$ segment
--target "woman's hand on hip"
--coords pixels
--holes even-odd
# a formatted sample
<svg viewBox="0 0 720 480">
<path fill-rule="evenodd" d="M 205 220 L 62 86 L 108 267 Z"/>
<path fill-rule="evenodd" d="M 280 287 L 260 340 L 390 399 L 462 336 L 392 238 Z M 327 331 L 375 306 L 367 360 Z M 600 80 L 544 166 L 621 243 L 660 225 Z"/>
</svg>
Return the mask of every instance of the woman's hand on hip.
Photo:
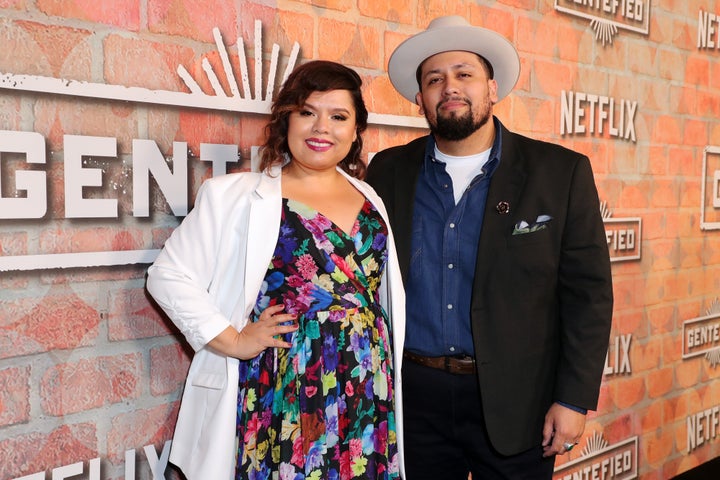
<svg viewBox="0 0 720 480">
<path fill-rule="evenodd" d="M 296 331 L 298 327 L 296 320 L 297 316 L 293 314 L 280 313 L 285 309 L 283 304 L 266 308 L 256 322 L 248 322 L 242 330 L 238 332 L 235 328 L 229 327 L 208 343 L 209 346 L 223 354 L 245 360 L 253 358 L 269 347 L 290 348 L 292 344 L 283 340 L 282 335 Z"/>
</svg>

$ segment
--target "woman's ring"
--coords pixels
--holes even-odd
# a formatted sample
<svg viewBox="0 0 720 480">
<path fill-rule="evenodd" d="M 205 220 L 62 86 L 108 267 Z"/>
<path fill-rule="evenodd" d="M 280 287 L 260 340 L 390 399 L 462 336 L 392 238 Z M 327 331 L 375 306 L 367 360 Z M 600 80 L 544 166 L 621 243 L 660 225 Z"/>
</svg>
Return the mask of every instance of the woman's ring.
<svg viewBox="0 0 720 480">
<path fill-rule="evenodd" d="M 577 443 L 571 443 L 567 442 L 563 444 L 563 446 L 567 452 L 571 451 L 576 444 Z"/>
</svg>

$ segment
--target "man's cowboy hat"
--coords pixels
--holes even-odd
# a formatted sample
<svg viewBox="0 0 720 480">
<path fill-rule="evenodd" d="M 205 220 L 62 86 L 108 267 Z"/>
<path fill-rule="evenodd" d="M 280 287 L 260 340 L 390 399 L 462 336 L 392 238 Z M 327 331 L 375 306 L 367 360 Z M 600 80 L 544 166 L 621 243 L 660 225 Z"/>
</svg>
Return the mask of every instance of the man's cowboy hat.
<svg viewBox="0 0 720 480">
<path fill-rule="evenodd" d="M 512 44 L 500 34 L 487 29 L 471 25 L 462 16 L 445 16 L 434 19 L 425 30 L 407 39 L 396 48 L 389 61 L 388 70 L 389 77 L 393 85 L 400 94 L 415 104 L 415 95 L 419 90 L 416 78 L 416 70 L 424 60 L 438 53 L 450 51 L 465 51 L 477 53 L 486 59 L 492 66 L 498 87 L 498 101 L 510 93 L 519 78 L 520 62 L 518 53 Z"/>
</svg>

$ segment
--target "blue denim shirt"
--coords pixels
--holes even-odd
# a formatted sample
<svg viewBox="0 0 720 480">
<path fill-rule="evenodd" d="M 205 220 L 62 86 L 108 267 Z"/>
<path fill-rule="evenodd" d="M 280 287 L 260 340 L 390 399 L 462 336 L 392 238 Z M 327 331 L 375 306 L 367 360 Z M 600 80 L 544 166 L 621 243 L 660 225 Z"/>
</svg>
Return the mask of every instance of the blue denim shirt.
<svg viewBox="0 0 720 480">
<path fill-rule="evenodd" d="M 470 309 L 477 252 L 490 181 L 500 161 L 502 124 L 493 116 L 497 133 L 489 157 L 480 174 L 474 178 L 456 205 L 454 199 L 451 179 L 445 168 L 445 164 L 434 159 L 435 140 L 429 136 L 424 159 L 417 183 L 412 222 L 411 254 L 406 293 L 407 328 L 405 346 L 407 350 L 426 356 L 475 355 L 471 328 Z M 557 403 L 584 414 L 587 410 L 562 402 Z"/>
<path fill-rule="evenodd" d="M 485 206 L 491 178 L 500 161 L 501 141 L 499 120 L 492 118 L 498 131 L 487 162 L 480 173 L 471 182 L 456 205 L 454 200 L 452 180 L 445 168 L 445 164 L 433 158 L 435 143 L 433 136 L 429 137 L 416 188 L 412 223 L 411 252 L 407 286 L 407 326 L 405 348 L 416 353 L 427 356 L 466 355 L 475 356 L 471 332 L 470 308 L 478 244 L 482 228 Z"/>
</svg>

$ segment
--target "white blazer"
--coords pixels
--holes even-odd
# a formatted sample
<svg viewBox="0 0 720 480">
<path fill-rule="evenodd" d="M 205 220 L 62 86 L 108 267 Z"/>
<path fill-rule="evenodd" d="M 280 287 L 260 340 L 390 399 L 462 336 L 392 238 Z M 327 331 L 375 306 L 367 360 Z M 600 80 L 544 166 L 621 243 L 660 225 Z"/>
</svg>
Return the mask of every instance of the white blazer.
<svg viewBox="0 0 720 480">
<path fill-rule="evenodd" d="M 195 351 L 188 373 L 170 454 L 170 461 L 180 467 L 189 480 L 232 479 L 235 471 L 238 379 L 238 360 L 205 348 L 206 344 L 230 325 L 239 330 L 247 323 L 275 248 L 279 231 L 282 204 L 280 171 L 276 168 L 270 175 L 262 173 L 235 173 L 206 180 L 199 190 L 194 208 L 174 231 L 148 272 L 147 289 L 180 330 Z M 387 239 L 388 261 L 381 285 L 381 302 L 392 322 L 394 357 L 396 422 L 400 472 L 404 478 L 401 376 L 402 349 L 405 335 L 405 297 L 392 232 Z M 339 171 L 371 201 L 390 227 L 386 210 L 372 187 Z"/>
</svg>

